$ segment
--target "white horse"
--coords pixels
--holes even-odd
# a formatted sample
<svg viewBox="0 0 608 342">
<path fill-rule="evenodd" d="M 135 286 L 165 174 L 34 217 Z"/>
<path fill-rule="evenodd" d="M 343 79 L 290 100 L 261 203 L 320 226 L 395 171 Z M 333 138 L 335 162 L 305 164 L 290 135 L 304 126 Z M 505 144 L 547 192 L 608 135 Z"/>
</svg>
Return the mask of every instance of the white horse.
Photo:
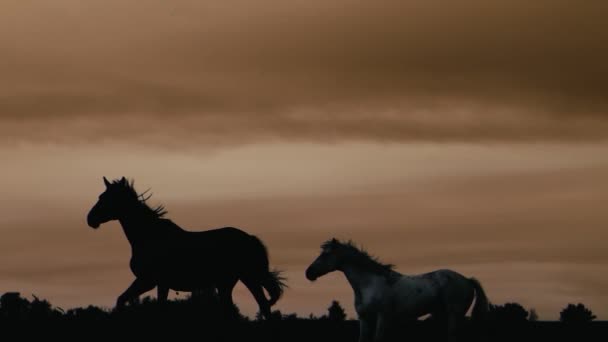
<svg viewBox="0 0 608 342">
<path fill-rule="evenodd" d="M 392 265 L 383 264 L 349 242 L 345 243 L 332 239 L 321 245 L 322 252 L 306 271 L 306 277 L 312 281 L 330 272 L 338 270 L 343 272 L 354 291 L 355 307 L 360 323 L 360 332 L 359 341 L 381 341 L 387 339 L 387 333 L 397 324 L 413 320 L 428 314 L 445 321 L 449 340 L 453 339 L 456 326 L 462 321 L 475 297 L 475 305 L 472 312 L 473 320 L 479 319 L 488 312 L 489 302 L 479 282 L 473 278 L 469 278 L 450 270 L 440 270 L 418 275 L 403 275 L 395 271 Z"/>
</svg>

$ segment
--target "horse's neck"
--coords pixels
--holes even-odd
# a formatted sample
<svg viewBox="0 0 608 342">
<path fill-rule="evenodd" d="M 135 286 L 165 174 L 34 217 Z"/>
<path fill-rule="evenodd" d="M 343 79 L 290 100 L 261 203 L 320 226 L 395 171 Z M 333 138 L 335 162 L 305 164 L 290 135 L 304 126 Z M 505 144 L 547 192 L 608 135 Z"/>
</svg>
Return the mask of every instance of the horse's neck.
<svg viewBox="0 0 608 342">
<path fill-rule="evenodd" d="M 156 222 L 152 219 L 137 215 L 124 215 L 126 216 L 118 219 L 128 240 L 132 247 L 134 247 L 143 241 L 145 241 L 156 230 L 154 226 L 158 224 L 158 222 Z"/>
<path fill-rule="evenodd" d="M 382 283 L 382 276 L 368 271 L 364 271 L 352 265 L 348 265 L 341 268 L 342 271 L 345 275 L 349 283 L 353 289 L 356 296 L 360 296 L 365 289 L 376 284 Z"/>
</svg>

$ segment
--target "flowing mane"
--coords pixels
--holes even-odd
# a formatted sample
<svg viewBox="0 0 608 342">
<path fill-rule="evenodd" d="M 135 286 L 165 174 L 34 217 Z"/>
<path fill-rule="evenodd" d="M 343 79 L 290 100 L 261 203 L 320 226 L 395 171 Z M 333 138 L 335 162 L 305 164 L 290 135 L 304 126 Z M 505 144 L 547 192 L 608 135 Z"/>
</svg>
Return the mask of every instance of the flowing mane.
<svg viewBox="0 0 608 342">
<path fill-rule="evenodd" d="M 123 182 L 120 180 L 113 180 L 111 184 L 114 186 L 122 187 L 128 197 L 137 201 L 138 207 L 145 216 L 156 219 L 164 218 L 168 212 L 163 205 L 159 205 L 155 207 L 152 207 L 148 205 L 147 201 L 151 198 L 152 194 L 145 196 L 151 190 L 149 189 L 140 194 L 135 190 L 134 185 L 134 179 L 127 182 Z"/>
<path fill-rule="evenodd" d="M 350 240 L 346 242 L 342 242 L 336 239 L 331 239 L 321 245 L 321 249 L 328 250 L 339 251 L 348 261 L 362 269 L 384 276 L 392 280 L 399 275 L 394 269 L 395 265 L 382 263 L 375 257 L 370 255 L 368 252 L 357 246 Z"/>
</svg>

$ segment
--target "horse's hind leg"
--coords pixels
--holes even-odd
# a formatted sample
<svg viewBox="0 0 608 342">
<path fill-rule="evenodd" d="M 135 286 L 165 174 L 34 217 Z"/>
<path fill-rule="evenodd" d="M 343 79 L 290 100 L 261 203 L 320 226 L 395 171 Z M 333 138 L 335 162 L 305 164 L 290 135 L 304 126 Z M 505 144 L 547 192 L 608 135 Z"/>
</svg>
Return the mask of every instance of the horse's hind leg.
<svg viewBox="0 0 608 342">
<path fill-rule="evenodd" d="M 453 341 L 457 341 L 462 329 L 465 322 L 465 314 L 459 309 L 454 310 L 452 307 L 452 310 L 447 313 L 445 322 L 446 324 L 447 341 L 451 342 Z"/>
<path fill-rule="evenodd" d="M 234 304 L 232 296 L 233 289 L 239 279 L 234 278 L 223 282 L 219 284 L 217 288 L 218 290 L 218 295 L 222 308 L 228 312 L 233 312 L 235 308 L 234 309 Z"/>
<path fill-rule="evenodd" d="M 359 342 L 372 342 L 374 338 L 376 324 L 374 316 L 370 317 L 363 317 L 359 316 Z"/>
<path fill-rule="evenodd" d="M 456 341 L 457 337 L 458 329 L 464 320 L 464 318 L 457 315 L 452 314 L 447 316 L 447 341 L 449 342 Z"/>
<path fill-rule="evenodd" d="M 374 342 L 384 342 L 390 339 L 393 332 L 395 331 L 392 329 L 393 319 L 387 315 L 383 313 L 379 313 L 376 318 L 375 333 Z"/>
<path fill-rule="evenodd" d="M 258 283 L 249 279 L 242 279 L 242 281 L 245 285 L 250 291 L 254 297 L 259 306 L 261 314 L 267 319 L 270 319 L 271 315 L 270 305 L 264 293 L 262 286 Z"/>
</svg>

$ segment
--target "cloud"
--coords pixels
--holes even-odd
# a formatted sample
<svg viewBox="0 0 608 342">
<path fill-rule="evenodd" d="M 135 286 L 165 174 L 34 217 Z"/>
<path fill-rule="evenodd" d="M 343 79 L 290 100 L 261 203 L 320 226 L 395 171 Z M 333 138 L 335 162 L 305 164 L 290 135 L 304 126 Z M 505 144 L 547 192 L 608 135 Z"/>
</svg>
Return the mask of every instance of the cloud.
<svg viewBox="0 0 608 342">
<path fill-rule="evenodd" d="M 244 143 L 273 139 L 328 141 L 355 140 L 405 141 L 414 140 L 606 140 L 608 124 L 608 48 L 603 44 L 608 38 L 602 15 L 607 6 L 600 0 L 575 4 L 564 0 L 543 0 L 539 2 L 466 0 L 447 5 L 439 1 L 374 1 L 341 0 L 330 4 L 321 1 L 197 2 L 183 0 L 143 4 L 133 1 L 91 1 L 86 4 L 63 0 L 37 7 L 35 11 L 24 3 L 12 3 L 2 15 L 0 39 L 4 41 L 0 106 L 0 123 L 4 143 L 17 141 L 98 142 L 105 139 L 178 144 L 189 143 Z"/>
</svg>

